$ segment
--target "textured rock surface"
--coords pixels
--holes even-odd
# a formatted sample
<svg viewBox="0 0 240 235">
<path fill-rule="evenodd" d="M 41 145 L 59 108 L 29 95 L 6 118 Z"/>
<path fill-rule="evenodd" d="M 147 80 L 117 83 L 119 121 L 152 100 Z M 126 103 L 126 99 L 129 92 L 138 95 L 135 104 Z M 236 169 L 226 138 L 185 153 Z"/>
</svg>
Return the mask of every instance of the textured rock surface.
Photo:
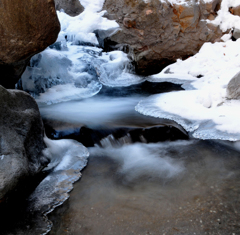
<svg viewBox="0 0 240 235">
<path fill-rule="evenodd" d="M 107 46 L 116 44 L 125 45 L 130 45 L 130 52 L 135 62 L 138 73 L 143 74 L 152 74 L 161 71 L 162 68 L 173 62 L 178 58 L 185 58 L 198 52 L 203 43 L 208 42 L 213 42 L 220 39 L 222 33 L 219 28 L 211 24 L 206 23 L 205 19 L 213 20 L 216 16 L 216 12 L 219 8 L 220 0 L 213 0 L 207 3 L 190 0 L 184 5 L 171 4 L 167 2 L 162 2 L 158 0 L 150 0 L 148 4 L 141 0 L 106 0 L 103 8 L 108 11 L 109 16 L 117 20 L 122 30 L 110 38 L 110 41 L 105 40 Z"/>
<path fill-rule="evenodd" d="M 230 11 L 233 15 L 235 15 L 240 16 L 240 4 L 239 6 L 231 8 Z"/>
<path fill-rule="evenodd" d="M 48 46 L 54 43 L 60 30 L 60 25 L 56 13 L 54 0 L 1 0 L 0 3 L 0 49 L 0 71 L 1 75 L 0 80 L 0 84 L 8 88 L 13 88 L 15 84 L 23 72 L 27 63 L 28 63 L 31 56 L 43 50 Z"/>
<path fill-rule="evenodd" d="M 240 99 L 240 72 L 236 74 L 230 81 L 227 87 L 227 98 L 232 99 Z"/>
<path fill-rule="evenodd" d="M 55 0 L 55 2 L 56 10 L 60 10 L 63 9 L 65 13 L 66 13 L 71 16 L 75 16 L 78 15 L 83 12 L 84 8 L 81 4 L 79 0 Z"/>
<path fill-rule="evenodd" d="M 15 90 L 7 90 L 0 85 L 0 161 L 0 199 L 4 197 L 9 192 L 15 188 L 18 184 L 23 182 L 27 177 L 32 176 L 41 171 L 43 167 L 49 162 L 42 154 L 42 150 L 46 147 L 43 140 L 43 134 L 44 130 L 38 107 L 35 101 L 31 96 L 24 92 Z"/>
</svg>

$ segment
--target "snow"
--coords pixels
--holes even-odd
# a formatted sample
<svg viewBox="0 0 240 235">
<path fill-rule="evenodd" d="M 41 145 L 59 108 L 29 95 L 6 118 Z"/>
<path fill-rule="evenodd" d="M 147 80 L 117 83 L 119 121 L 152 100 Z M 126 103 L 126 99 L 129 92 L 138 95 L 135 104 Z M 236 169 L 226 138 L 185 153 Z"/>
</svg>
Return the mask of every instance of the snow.
<svg viewBox="0 0 240 235">
<path fill-rule="evenodd" d="M 229 40 L 225 42 L 209 43 L 205 43 L 197 54 L 183 61 L 179 60 L 175 63 L 165 68 L 161 73 L 152 76 L 147 79 L 153 82 L 159 82 L 166 81 L 175 82 L 182 85 L 187 91 L 174 92 L 163 94 L 155 95 L 143 100 L 136 106 L 136 110 L 143 114 L 161 118 L 167 118 L 175 121 L 184 127 L 188 131 L 193 132 L 193 137 L 204 139 L 215 139 L 240 140 L 240 127 L 239 123 L 240 117 L 240 100 L 228 100 L 226 97 L 226 88 L 229 82 L 240 70 L 240 40 L 234 41 Z"/>
<path fill-rule="evenodd" d="M 97 47 L 99 43 L 94 32 L 96 30 L 103 30 L 105 36 L 112 34 L 118 30 L 119 26 L 116 22 L 103 17 L 106 11 L 98 12 L 102 7 L 103 1 L 81 1 L 85 8 L 84 12 L 77 16 L 73 17 L 66 14 L 62 11 L 57 13 L 61 24 L 61 31 L 55 44 L 48 48 L 43 52 L 34 56 L 31 60 L 30 64 L 22 76 L 20 88 L 27 91 L 35 97 L 38 103 L 43 103 L 50 104 L 91 97 L 98 93 L 101 89 L 103 84 L 109 86 L 127 86 L 141 82 L 145 79 L 133 74 L 133 66 L 125 53 L 119 51 L 103 53 L 101 48 Z"/>
<path fill-rule="evenodd" d="M 61 31 L 60 33 L 57 41 L 63 41 L 65 36 L 67 36 L 68 40 L 74 42 L 78 40 L 82 40 L 85 42 L 90 42 L 90 43 L 98 45 L 98 42 L 96 37 L 94 33 L 93 35 L 94 30 L 98 29 L 101 30 L 105 30 L 114 28 L 118 28 L 119 26 L 115 21 L 102 17 L 105 14 L 106 10 L 98 13 L 90 10 L 86 10 L 78 16 L 72 17 L 68 15 L 63 12 L 57 12 L 61 25 Z"/>
<path fill-rule="evenodd" d="M 240 5 L 239 0 L 222 0 L 221 4 L 221 8 L 217 13 L 217 17 L 212 21 L 208 21 L 212 23 L 212 24 L 219 25 L 221 30 L 224 32 L 228 30 L 233 28 L 238 29 L 240 29 L 240 17 L 238 16 L 236 16 L 230 13 L 229 8 L 231 7 L 235 7 Z"/>
<path fill-rule="evenodd" d="M 80 0 L 81 5 L 86 9 L 84 10 L 87 10 L 95 12 L 102 10 L 103 5 L 105 1 L 106 0 Z"/>
</svg>

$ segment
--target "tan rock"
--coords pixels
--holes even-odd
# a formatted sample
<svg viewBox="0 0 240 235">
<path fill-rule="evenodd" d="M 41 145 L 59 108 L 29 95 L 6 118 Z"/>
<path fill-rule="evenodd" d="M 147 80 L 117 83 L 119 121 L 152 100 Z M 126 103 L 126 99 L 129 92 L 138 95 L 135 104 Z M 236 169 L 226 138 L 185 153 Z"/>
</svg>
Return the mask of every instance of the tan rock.
<svg viewBox="0 0 240 235">
<path fill-rule="evenodd" d="M 0 73 L 1 71 L 0 83 L 6 87 L 13 87 L 23 72 L 31 56 L 43 50 L 48 46 L 54 43 L 60 30 L 60 25 L 56 13 L 54 0 L 1 0 L 0 4 Z"/>
<path fill-rule="evenodd" d="M 106 0 L 104 6 L 110 15 L 114 15 L 122 30 L 110 37 L 110 41 L 120 45 L 130 45 L 130 55 L 136 63 L 136 69 L 139 74 L 153 74 L 159 72 L 167 65 L 174 62 L 179 58 L 186 58 L 198 52 L 204 42 L 213 42 L 223 35 L 219 27 L 209 24 L 203 20 L 209 19 L 213 20 L 217 14 L 215 9 L 219 9 L 220 0 L 213 0 L 207 4 L 201 0 L 199 4 L 192 0 L 188 0 L 186 5 L 171 4 L 167 2 L 162 2 L 158 0 L 151 0 L 147 3 L 141 0 Z"/>
<path fill-rule="evenodd" d="M 231 8 L 231 11 L 233 15 L 235 15 L 240 16 L 240 4 L 239 6 Z"/>
</svg>

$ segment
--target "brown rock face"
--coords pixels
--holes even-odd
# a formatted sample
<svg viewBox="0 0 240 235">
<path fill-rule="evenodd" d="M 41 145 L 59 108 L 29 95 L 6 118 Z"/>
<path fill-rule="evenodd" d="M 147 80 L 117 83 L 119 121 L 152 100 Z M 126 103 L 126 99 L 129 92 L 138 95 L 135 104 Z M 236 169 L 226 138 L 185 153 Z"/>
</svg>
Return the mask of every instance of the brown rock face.
<svg viewBox="0 0 240 235">
<path fill-rule="evenodd" d="M 221 37 L 222 33 L 219 28 L 202 20 L 209 19 L 211 20 L 216 18 L 216 12 L 219 8 L 220 0 L 213 0 L 207 4 L 202 1 L 199 4 L 192 0 L 189 0 L 186 5 L 181 5 L 166 3 L 156 0 L 152 0 L 146 3 L 142 0 L 106 0 L 104 6 L 108 13 L 116 19 L 122 30 L 110 38 L 111 45 L 130 45 L 130 53 L 133 59 L 136 63 L 136 69 L 139 74 L 147 75 L 156 73 L 160 71 L 167 65 L 176 61 L 177 58 L 186 58 L 198 52 L 204 42 L 213 42 Z"/>
<path fill-rule="evenodd" d="M 8 88 L 13 88 L 15 83 L 17 82 L 30 58 L 35 54 L 43 50 L 48 46 L 54 43 L 60 30 L 60 24 L 56 14 L 54 0 L 1 0 L 0 3 L 0 71 L 1 74 L 0 79 L 0 84 Z"/>
<path fill-rule="evenodd" d="M 240 4 L 239 6 L 231 8 L 231 10 L 230 10 L 234 16 L 235 15 L 240 16 Z"/>
<path fill-rule="evenodd" d="M 71 16 L 75 16 L 78 15 L 84 11 L 84 7 L 81 4 L 79 0 L 55 0 L 55 2 L 56 10 L 60 10 L 63 9 L 65 13 L 66 13 Z"/>
</svg>

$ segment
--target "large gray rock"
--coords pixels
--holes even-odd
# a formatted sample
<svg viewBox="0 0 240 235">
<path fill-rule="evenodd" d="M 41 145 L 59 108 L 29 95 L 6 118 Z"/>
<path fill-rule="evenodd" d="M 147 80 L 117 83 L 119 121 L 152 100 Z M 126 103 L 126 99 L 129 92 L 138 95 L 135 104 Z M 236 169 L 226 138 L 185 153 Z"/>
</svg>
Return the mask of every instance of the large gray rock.
<svg viewBox="0 0 240 235">
<path fill-rule="evenodd" d="M 175 4 L 171 5 L 168 1 L 164 2 L 157 0 L 149 0 L 147 4 L 144 0 L 105 0 L 104 9 L 108 11 L 107 17 L 114 19 L 119 23 L 121 30 L 109 38 L 109 40 L 105 40 L 106 47 L 111 46 L 125 48 L 124 45 L 130 46 L 127 50 L 132 57 L 136 64 L 137 73 L 148 75 L 158 72 L 167 65 L 174 62 L 179 58 L 186 58 L 197 53 L 201 47 L 205 42 L 213 42 L 221 39 L 222 33 L 219 27 L 207 23 L 206 19 L 213 20 L 217 14 L 221 0 L 213 0 L 207 3 L 203 1 L 188 0 L 186 5 Z"/>
<path fill-rule="evenodd" d="M 84 11 L 84 7 L 81 4 L 79 0 L 54 0 L 55 2 L 56 11 L 57 10 L 64 10 L 64 12 L 71 16 L 76 16 L 78 15 Z"/>
<path fill-rule="evenodd" d="M 56 41 L 60 28 L 60 24 L 56 13 L 54 0 L 1 0 L 0 3 L 0 66 L 0 84 L 7 88 L 14 88 L 15 84 L 21 76 L 29 61 L 32 56 L 42 51 L 47 47 Z"/>
<path fill-rule="evenodd" d="M 0 200 L 26 179 L 40 172 L 49 161 L 42 155 L 42 151 L 45 147 L 43 139 L 44 130 L 38 107 L 35 101 L 31 96 L 24 92 L 16 90 L 7 90 L 0 85 Z"/>
<path fill-rule="evenodd" d="M 240 99 L 240 72 L 238 73 L 232 78 L 228 84 L 227 89 L 227 98 L 232 99 Z"/>
</svg>

